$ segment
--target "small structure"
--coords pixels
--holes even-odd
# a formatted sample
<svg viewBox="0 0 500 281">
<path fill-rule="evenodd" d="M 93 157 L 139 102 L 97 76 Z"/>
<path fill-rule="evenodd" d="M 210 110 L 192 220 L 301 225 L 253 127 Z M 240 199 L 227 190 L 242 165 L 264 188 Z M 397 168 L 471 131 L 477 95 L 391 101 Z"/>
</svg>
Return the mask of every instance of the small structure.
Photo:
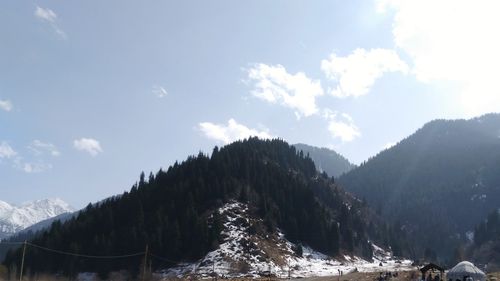
<svg viewBox="0 0 500 281">
<path fill-rule="evenodd" d="M 421 280 L 426 280 L 430 278 L 425 278 L 430 276 L 426 274 L 429 271 L 439 271 L 439 280 L 443 280 L 444 268 L 440 267 L 440 266 L 433 263 L 430 263 L 419 269 L 420 273 L 421 271 L 422 276 Z"/>
<path fill-rule="evenodd" d="M 457 281 L 455 280 L 463 281 L 467 280 L 482 281 L 486 281 L 486 276 L 484 272 L 483 272 L 472 263 L 467 261 L 463 261 L 457 264 L 457 265 L 447 272 L 446 276 L 448 281 Z"/>
</svg>

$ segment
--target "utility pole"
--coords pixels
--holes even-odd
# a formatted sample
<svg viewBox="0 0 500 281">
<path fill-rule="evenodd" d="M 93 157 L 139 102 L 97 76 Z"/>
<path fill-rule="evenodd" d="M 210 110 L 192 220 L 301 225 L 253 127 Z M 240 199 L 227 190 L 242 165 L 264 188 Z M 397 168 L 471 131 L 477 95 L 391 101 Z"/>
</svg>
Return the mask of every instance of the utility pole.
<svg viewBox="0 0 500 281">
<path fill-rule="evenodd" d="M 213 270 L 212 268 L 213 272 L 213 280 L 217 281 L 215 280 L 217 280 L 217 275 L 215 271 L 215 259 L 213 262 Z"/>
<path fill-rule="evenodd" d="M 23 275 L 24 262 L 25 258 L 25 254 L 27 242 L 26 239 L 24 242 L 22 258 L 20 273 L 20 279 L 18 280 L 22 281 Z"/>
<path fill-rule="evenodd" d="M 271 281 L 271 265 L 269 262 L 268 268 L 269 276 L 268 275 L 268 280 Z"/>
<path fill-rule="evenodd" d="M 144 263 L 143 272 L 142 281 L 145 281 L 146 279 L 147 263 L 148 250 L 148 246 L 147 244 L 145 250 Z"/>
<path fill-rule="evenodd" d="M 291 271 L 290 260 L 287 259 L 288 273 L 288 279 L 291 279 Z"/>
</svg>

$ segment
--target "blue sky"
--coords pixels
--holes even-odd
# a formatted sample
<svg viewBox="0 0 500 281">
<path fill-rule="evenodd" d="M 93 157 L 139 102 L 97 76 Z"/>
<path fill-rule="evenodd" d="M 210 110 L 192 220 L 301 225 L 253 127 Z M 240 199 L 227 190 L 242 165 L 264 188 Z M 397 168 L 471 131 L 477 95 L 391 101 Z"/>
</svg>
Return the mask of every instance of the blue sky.
<svg viewBox="0 0 500 281">
<path fill-rule="evenodd" d="M 288 1 L 148 1 L 140 4 L 136 1 L 5 1 L 0 4 L 0 188 L 0 200 L 15 203 L 42 198 L 59 197 L 76 207 L 128 190 L 142 171 L 157 171 L 200 151 L 209 152 L 214 145 L 221 145 L 251 135 L 282 138 L 292 143 L 300 142 L 334 149 L 358 164 L 410 134 L 428 121 L 438 118 L 467 118 L 500 109 L 499 87 L 495 75 L 500 59 L 498 52 L 500 45 L 496 35 L 498 4 L 494 1 L 418 1 L 392 0 L 360 1 Z"/>
</svg>

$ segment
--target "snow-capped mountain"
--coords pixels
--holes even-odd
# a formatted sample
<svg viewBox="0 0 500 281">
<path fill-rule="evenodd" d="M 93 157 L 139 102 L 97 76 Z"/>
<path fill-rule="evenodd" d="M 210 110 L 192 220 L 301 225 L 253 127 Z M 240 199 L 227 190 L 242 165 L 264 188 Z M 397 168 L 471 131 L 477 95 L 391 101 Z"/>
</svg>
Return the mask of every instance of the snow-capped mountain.
<svg viewBox="0 0 500 281">
<path fill-rule="evenodd" d="M 0 201 L 0 239 L 5 238 L 34 224 L 39 222 L 59 215 L 65 213 L 73 212 L 74 210 L 70 205 L 60 199 L 44 199 L 24 203 L 19 206 L 13 205 Z"/>
</svg>

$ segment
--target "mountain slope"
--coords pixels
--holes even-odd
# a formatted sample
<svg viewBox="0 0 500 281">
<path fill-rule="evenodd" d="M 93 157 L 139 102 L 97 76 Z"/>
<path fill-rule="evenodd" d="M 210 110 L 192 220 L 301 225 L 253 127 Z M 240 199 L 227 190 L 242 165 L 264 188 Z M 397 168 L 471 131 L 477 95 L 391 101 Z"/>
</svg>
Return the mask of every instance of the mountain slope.
<svg viewBox="0 0 500 281">
<path fill-rule="evenodd" d="M 25 203 L 20 206 L 14 206 L 0 200 L 0 239 L 3 239 L 30 226 L 47 219 L 66 213 L 74 211 L 74 209 L 65 202 L 59 199 L 47 199 L 43 200 L 39 200 Z"/>
<path fill-rule="evenodd" d="M 475 259 L 475 261 L 486 266 L 490 272 L 499 271 L 500 269 L 500 209 L 496 209 L 488 214 L 487 218 L 483 221 L 477 224 L 471 237 L 473 242 L 464 250 Z"/>
<path fill-rule="evenodd" d="M 430 122 L 416 132 L 393 147 L 382 152 L 338 179 L 344 188 L 365 199 L 383 215 L 395 222 L 400 222 L 402 228 L 412 234 L 413 240 L 420 244 L 415 250 L 416 254 L 424 255 L 428 258 L 450 258 L 454 251 L 465 239 L 465 233 L 470 230 L 492 210 L 498 207 L 500 200 L 500 175 L 498 171 L 500 167 L 500 114 L 491 114 L 468 120 L 438 120 Z"/>
<path fill-rule="evenodd" d="M 175 265 L 164 261 L 186 262 L 199 260 L 210 252 L 219 249 L 224 241 L 223 233 L 224 219 L 218 211 L 224 205 L 231 202 L 239 202 L 248 208 L 247 214 L 262 221 L 262 227 L 253 230 L 269 236 L 280 230 L 289 241 L 306 245 L 331 256 L 351 254 L 371 259 L 373 249 L 369 240 L 388 246 L 387 237 L 400 237 L 391 233 L 392 228 L 382 223 L 364 203 L 351 196 L 335 185 L 331 179 L 318 174 L 312 160 L 297 152 L 295 148 L 280 140 L 260 140 L 252 138 L 248 140 L 235 142 L 220 149 L 216 147 L 210 157 L 200 154 L 181 163 L 176 163 L 165 172 L 161 170 L 155 175 L 151 174 L 148 179 L 142 174 L 138 183 L 128 192 L 95 205 L 90 205 L 65 223 L 54 223 L 50 229 L 32 240 L 33 244 L 65 251 L 98 255 L 117 255 L 142 252 L 147 244 L 153 257 L 162 256 L 163 260 L 152 259 L 152 269 L 159 269 Z M 71 276 L 82 271 L 98 272 L 104 275 L 113 270 L 128 269 L 133 272 L 138 270 L 142 256 L 100 263 L 85 259 L 68 258 L 61 255 L 48 255 L 42 251 L 32 251 L 26 265 L 34 272 L 63 272 Z M 8 253 L 4 263 L 8 267 L 15 265 L 20 257 L 20 251 Z"/>
<path fill-rule="evenodd" d="M 309 155 L 314 162 L 317 168 L 321 172 L 326 172 L 330 176 L 337 177 L 351 170 L 357 166 L 349 162 L 346 158 L 334 151 L 327 148 L 320 148 L 304 144 L 298 143 L 300 144 L 294 144 L 294 146 L 297 150 L 301 151 L 305 154 L 309 154 Z"/>
<path fill-rule="evenodd" d="M 330 276 L 339 274 L 339 270 L 345 273 L 356 271 L 406 270 L 410 268 L 411 261 L 407 260 L 402 261 L 394 259 L 390 253 L 373 244 L 373 260 L 369 261 L 356 257 L 345 255 L 334 259 L 306 246 L 294 244 L 287 240 L 285 236 L 278 230 L 272 232 L 266 231 L 262 219 L 252 216 L 248 205 L 233 200 L 218 209 L 218 213 L 223 219 L 222 240 L 218 249 L 210 252 L 201 259 L 193 263 L 185 263 L 160 272 L 164 277 L 185 277 L 191 275 L 207 279 L 215 273 L 227 277 L 260 277 L 264 275 L 273 275 L 283 278 L 292 277 L 297 278 L 315 276 Z"/>
</svg>

